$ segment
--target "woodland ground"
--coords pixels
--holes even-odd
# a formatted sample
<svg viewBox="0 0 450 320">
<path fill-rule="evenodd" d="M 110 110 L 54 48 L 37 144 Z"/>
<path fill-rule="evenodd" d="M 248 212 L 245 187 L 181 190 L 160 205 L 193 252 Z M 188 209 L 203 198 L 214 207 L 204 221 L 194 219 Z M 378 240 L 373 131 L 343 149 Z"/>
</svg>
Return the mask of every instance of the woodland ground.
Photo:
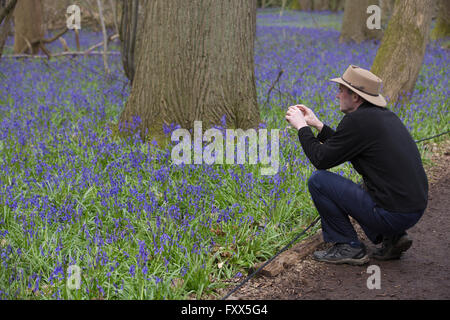
<svg viewBox="0 0 450 320">
<path fill-rule="evenodd" d="M 450 139 L 438 144 L 432 143 L 428 145 L 430 163 L 425 166 L 429 181 L 429 202 L 425 213 L 420 222 L 408 231 L 413 240 L 413 245 L 399 260 L 385 261 L 379 261 L 372 259 L 366 266 L 333 265 L 314 261 L 310 255 L 282 273 L 272 278 L 263 276 L 254 278 L 232 295 L 229 299 L 248 300 L 312 300 L 344 299 L 373 300 L 450 299 L 450 239 L 447 234 L 450 229 L 450 218 L 449 214 L 450 200 Z M 381 288 L 369 290 L 367 286 L 367 280 L 370 275 L 367 271 L 367 267 L 374 264 L 379 266 L 381 271 Z M 361 238 L 371 251 L 376 247 L 362 234 L 361 228 L 356 227 Z M 319 248 L 329 245 L 322 243 Z M 237 283 L 243 279 L 236 279 Z"/>
</svg>

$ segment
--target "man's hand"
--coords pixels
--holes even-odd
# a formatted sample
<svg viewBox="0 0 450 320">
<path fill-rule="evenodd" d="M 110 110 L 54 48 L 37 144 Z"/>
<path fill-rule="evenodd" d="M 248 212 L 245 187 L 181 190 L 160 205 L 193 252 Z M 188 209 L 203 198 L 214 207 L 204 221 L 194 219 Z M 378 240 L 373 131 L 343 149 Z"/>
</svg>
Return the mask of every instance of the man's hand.
<svg viewBox="0 0 450 320">
<path fill-rule="evenodd" d="M 297 130 L 298 130 L 303 127 L 307 127 L 307 124 L 303 115 L 303 114 L 297 106 L 290 106 L 286 114 L 286 119 L 291 125 L 293 127 Z"/>
<path fill-rule="evenodd" d="M 317 118 L 313 111 L 304 105 L 297 105 L 294 107 L 296 107 L 303 112 L 302 113 L 307 124 L 307 125 L 311 126 L 315 128 L 320 132 L 321 131 L 323 127 L 323 123 Z"/>
</svg>

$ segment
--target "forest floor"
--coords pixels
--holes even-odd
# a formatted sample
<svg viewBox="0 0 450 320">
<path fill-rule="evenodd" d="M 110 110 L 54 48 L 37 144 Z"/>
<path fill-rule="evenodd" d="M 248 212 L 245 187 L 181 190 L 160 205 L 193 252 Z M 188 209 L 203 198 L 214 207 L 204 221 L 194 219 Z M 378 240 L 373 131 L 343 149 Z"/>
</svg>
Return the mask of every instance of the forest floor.
<svg viewBox="0 0 450 320">
<path fill-rule="evenodd" d="M 381 261 L 371 259 L 369 263 L 363 266 L 335 265 L 314 261 L 310 254 L 274 276 L 260 276 L 253 278 L 227 299 L 240 300 L 325 300 L 332 299 L 357 300 L 434 299 L 450 299 L 450 214 L 450 138 L 438 144 L 432 143 L 427 144 L 428 153 L 424 156 L 429 160 L 425 166 L 429 181 L 429 202 L 425 213 L 421 219 L 408 233 L 413 240 L 413 245 L 399 260 Z M 369 289 L 367 285 L 368 279 L 374 273 L 368 273 L 367 267 L 374 264 L 380 268 L 380 289 Z M 361 240 L 365 243 L 369 250 L 374 250 L 375 246 L 365 237 L 359 225 L 355 225 Z M 223 296 L 234 287 L 230 287 L 220 292 L 219 297 Z M 315 250 L 329 246 L 329 244 L 321 243 Z M 236 285 L 244 278 L 236 279 Z"/>
</svg>

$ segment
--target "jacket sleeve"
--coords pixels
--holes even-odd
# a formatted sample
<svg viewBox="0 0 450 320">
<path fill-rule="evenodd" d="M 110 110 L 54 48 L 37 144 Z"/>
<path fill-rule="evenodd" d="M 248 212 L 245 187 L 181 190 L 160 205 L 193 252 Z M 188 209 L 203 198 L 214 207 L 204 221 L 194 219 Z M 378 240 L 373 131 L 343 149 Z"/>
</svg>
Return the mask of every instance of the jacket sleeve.
<svg viewBox="0 0 450 320">
<path fill-rule="evenodd" d="M 328 138 L 332 136 L 335 132 L 333 129 L 326 125 L 324 125 L 322 129 L 317 136 L 320 142 L 324 143 Z"/>
<path fill-rule="evenodd" d="M 328 169 L 350 160 L 365 149 L 364 140 L 361 132 L 358 128 L 358 124 L 348 115 L 346 115 L 339 124 L 334 133 L 328 137 L 326 136 L 327 132 L 324 132 L 326 138 L 322 144 L 320 140 L 324 140 L 314 137 L 312 130 L 308 127 L 304 127 L 298 130 L 298 136 L 303 149 L 306 155 L 314 166 L 318 169 Z"/>
</svg>

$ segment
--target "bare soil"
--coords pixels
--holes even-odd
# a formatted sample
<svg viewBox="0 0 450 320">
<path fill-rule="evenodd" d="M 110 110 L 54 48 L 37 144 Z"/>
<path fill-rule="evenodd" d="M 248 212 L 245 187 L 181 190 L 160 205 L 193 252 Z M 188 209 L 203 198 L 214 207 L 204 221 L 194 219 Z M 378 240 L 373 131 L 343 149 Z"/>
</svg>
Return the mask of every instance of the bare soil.
<svg viewBox="0 0 450 320">
<path fill-rule="evenodd" d="M 413 240 L 413 245 L 399 260 L 381 261 L 372 259 L 366 266 L 335 265 L 314 261 L 309 255 L 295 263 L 273 277 L 261 276 L 251 279 L 228 299 L 249 300 L 326 300 L 330 299 L 359 300 L 432 299 L 450 299 L 450 177 L 450 139 L 438 144 L 428 143 L 426 148 L 430 151 L 425 155 L 425 166 L 429 181 L 429 202 L 425 213 L 422 218 L 408 233 Z M 381 289 L 368 289 L 367 282 L 372 273 L 368 273 L 367 268 L 371 265 L 377 265 L 381 272 Z M 370 251 L 376 247 L 366 238 L 357 224 L 354 223 L 359 235 Z M 318 248 L 329 246 L 329 244 L 321 243 Z M 233 287 L 223 290 L 223 296 Z"/>
</svg>

